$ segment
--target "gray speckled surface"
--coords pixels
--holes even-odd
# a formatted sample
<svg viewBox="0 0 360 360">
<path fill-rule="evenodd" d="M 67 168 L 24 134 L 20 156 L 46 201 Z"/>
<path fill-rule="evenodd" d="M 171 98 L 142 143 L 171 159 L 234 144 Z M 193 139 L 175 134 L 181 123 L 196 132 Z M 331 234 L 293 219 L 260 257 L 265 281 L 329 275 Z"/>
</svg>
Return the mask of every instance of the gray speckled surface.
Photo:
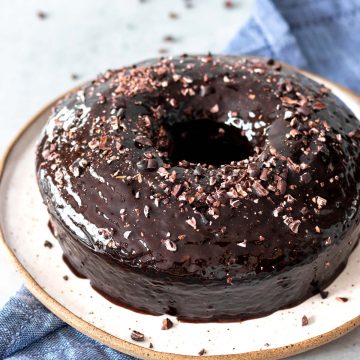
<svg viewBox="0 0 360 360">
<path fill-rule="evenodd" d="M 251 11 L 253 0 L 237 0 L 234 9 L 225 9 L 222 0 L 193 0 L 194 8 L 188 9 L 184 0 L 148 0 L 143 2 L 132 0 L 75 0 L 50 1 L 42 0 L 13 0 L 2 4 L 0 15 L 0 106 L 1 110 L 0 125 L 0 152 L 4 151 L 6 145 L 24 122 L 42 106 L 70 88 L 106 69 L 128 64 L 159 55 L 159 49 L 166 49 L 168 55 L 186 52 L 191 53 L 220 52 L 242 24 L 246 21 Z M 354 360 L 360 358 L 360 328 L 330 344 L 294 358 L 295 359 L 334 360 Z M 0 307 L 4 304 L 12 293 L 21 285 L 21 280 L 10 265 L 4 254 L 0 250 Z M 166 35 L 172 35 L 176 41 L 168 43 L 163 40 Z M 179 19 L 172 19 L 168 16 L 171 11 L 179 15 Z M 41 20 L 37 14 L 40 10 L 48 16 Z M 80 75 L 77 80 L 72 80 L 72 74 Z"/>
</svg>

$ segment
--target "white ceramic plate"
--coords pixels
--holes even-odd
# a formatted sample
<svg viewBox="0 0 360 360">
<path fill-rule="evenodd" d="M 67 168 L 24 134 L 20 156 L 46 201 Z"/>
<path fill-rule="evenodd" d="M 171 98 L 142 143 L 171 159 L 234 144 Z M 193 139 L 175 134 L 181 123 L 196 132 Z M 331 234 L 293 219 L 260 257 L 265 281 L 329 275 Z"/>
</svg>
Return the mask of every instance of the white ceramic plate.
<svg viewBox="0 0 360 360">
<path fill-rule="evenodd" d="M 318 295 L 291 309 L 277 312 L 267 317 L 243 322 L 194 324 L 178 322 L 175 318 L 171 318 L 176 325 L 168 331 L 161 331 L 162 317 L 144 315 L 113 305 L 102 297 L 91 288 L 88 281 L 76 278 L 63 262 L 61 249 L 47 227 L 48 217 L 37 187 L 35 176 L 34 157 L 36 142 L 49 113 L 51 104 L 30 121 L 19 135 L 10 148 L 0 170 L 2 175 L 0 186 L 0 220 L 3 244 L 26 281 L 27 286 L 41 302 L 61 318 L 84 333 L 116 349 L 142 358 L 165 359 L 185 359 L 196 357 L 201 349 L 206 349 L 206 355 L 214 359 L 271 359 L 285 357 L 317 346 L 332 340 L 347 332 L 360 323 L 360 246 L 354 251 L 345 270 L 328 289 L 330 296 L 324 300 Z M 358 96 L 334 84 L 321 80 L 343 99 L 356 114 L 360 117 L 360 101 Z M 134 329 L 145 334 L 145 341 L 141 343 L 134 343 L 129 336 Z M 311 320 L 308 326 L 302 326 L 302 318 L 305 314 Z M 43 245 L 47 239 L 54 245 L 51 249 Z M 336 297 L 347 297 L 349 302 L 340 302 Z M 150 341 L 155 348 L 149 349 Z M 67 281 L 62 278 L 66 275 L 69 279 Z"/>
</svg>

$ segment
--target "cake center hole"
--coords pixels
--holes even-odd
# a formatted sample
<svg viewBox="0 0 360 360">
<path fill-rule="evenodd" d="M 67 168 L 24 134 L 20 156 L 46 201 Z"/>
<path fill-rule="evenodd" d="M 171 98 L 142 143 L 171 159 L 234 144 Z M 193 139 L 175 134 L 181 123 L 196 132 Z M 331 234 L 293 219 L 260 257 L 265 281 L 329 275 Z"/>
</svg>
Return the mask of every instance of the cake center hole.
<svg viewBox="0 0 360 360">
<path fill-rule="evenodd" d="M 253 154 L 253 146 L 245 136 L 241 134 L 241 130 L 231 126 L 209 120 L 193 120 L 180 123 L 176 123 L 167 128 L 168 135 L 170 139 L 170 144 L 169 154 L 170 160 L 177 162 L 183 160 L 195 163 L 203 163 L 215 165 L 219 165 L 228 163 L 232 161 L 237 161 L 245 159 Z"/>
</svg>

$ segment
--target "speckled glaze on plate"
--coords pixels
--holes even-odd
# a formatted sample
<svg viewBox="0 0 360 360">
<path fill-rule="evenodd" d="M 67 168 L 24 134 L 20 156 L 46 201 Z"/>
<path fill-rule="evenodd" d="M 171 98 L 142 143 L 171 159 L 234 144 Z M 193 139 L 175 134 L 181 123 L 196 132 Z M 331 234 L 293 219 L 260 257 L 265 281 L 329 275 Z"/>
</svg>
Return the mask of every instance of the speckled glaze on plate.
<svg viewBox="0 0 360 360">
<path fill-rule="evenodd" d="M 360 246 L 353 253 L 345 270 L 328 289 L 329 295 L 327 299 L 323 299 L 318 295 L 311 298 L 297 307 L 277 312 L 268 317 L 242 322 L 220 323 L 183 323 L 171 318 L 175 325 L 168 331 L 161 330 L 163 317 L 139 314 L 112 304 L 98 294 L 89 286 L 89 282 L 75 277 L 63 262 L 61 249 L 47 227 L 48 217 L 45 207 L 42 203 L 35 179 L 35 145 L 41 130 L 49 114 L 52 102 L 29 121 L 11 145 L 0 167 L 0 205 L 1 243 L 9 254 L 18 270 L 23 275 L 26 285 L 39 300 L 59 317 L 85 334 L 123 352 L 142 358 L 159 359 L 190 359 L 198 356 L 202 348 L 207 351 L 201 358 L 222 359 L 278 359 L 310 349 L 335 339 L 360 324 L 360 311 L 358 307 L 360 299 L 360 284 L 357 277 L 360 272 Z M 345 89 L 309 73 L 312 78 L 323 83 L 331 89 L 360 117 L 360 97 Z M 129 337 L 133 329 L 145 334 L 145 342 L 135 342 Z M 302 319 L 304 315 L 310 320 L 308 326 L 302 326 Z M 52 248 L 43 246 L 46 240 L 53 244 Z M 348 298 L 347 302 L 339 301 L 339 298 Z M 154 347 L 149 349 L 150 342 Z"/>
</svg>

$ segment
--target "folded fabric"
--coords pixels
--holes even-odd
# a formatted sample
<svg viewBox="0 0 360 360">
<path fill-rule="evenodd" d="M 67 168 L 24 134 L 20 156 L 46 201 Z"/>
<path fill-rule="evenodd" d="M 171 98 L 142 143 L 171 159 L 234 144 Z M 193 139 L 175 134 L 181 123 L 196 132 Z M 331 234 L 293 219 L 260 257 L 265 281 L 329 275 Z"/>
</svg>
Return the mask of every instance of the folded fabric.
<svg viewBox="0 0 360 360">
<path fill-rule="evenodd" d="M 33 359 L 45 360 L 64 359 L 98 359 L 121 360 L 133 360 L 134 358 L 116 351 L 96 341 L 89 338 L 66 324 L 48 310 L 26 289 L 22 288 L 5 306 L 0 312 L 0 359 L 24 360 Z"/>
<path fill-rule="evenodd" d="M 252 17 L 228 45 L 225 52 L 232 54 L 254 54 L 264 56 L 269 56 L 295 66 L 312 71 L 360 93 L 360 54 L 358 50 L 360 46 L 360 0 L 258 0 L 255 4 Z"/>
<path fill-rule="evenodd" d="M 358 50 L 360 46 L 360 0 L 257 0 L 251 18 L 230 43 L 225 52 L 231 54 L 252 54 L 275 58 L 296 66 L 310 70 L 360 92 L 360 54 Z M 77 359 L 104 359 L 129 360 L 134 358 L 115 351 L 89 338 L 67 325 L 50 312 L 33 297 L 24 287 L 10 300 L 0 312 L 0 359 Z"/>
</svg>

